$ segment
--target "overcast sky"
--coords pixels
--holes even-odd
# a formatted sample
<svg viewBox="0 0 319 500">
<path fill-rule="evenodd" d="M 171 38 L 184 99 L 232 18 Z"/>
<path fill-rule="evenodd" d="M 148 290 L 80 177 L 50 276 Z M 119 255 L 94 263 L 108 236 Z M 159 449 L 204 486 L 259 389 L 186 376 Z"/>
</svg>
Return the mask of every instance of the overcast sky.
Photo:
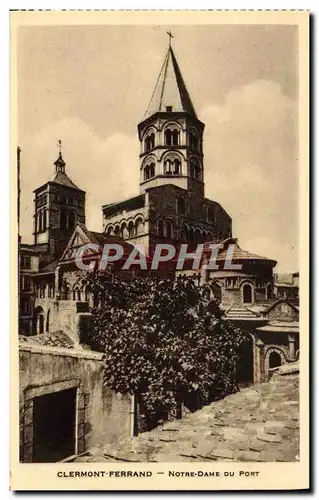
<svg viewBox="0 0 319 500">
<path fill-rule="evenodd" d="M 18 140 L 22 149 L 21 164 L 21 232 L 24 242 L 32 242 L 33 190 L 54 176 L 53 163 L 57 156 L 57 140 L 61 138 L 68 176 L 87 193 L 87 225 L 89 229 L 102 231 L 101 205 L 139 194 L 139 146 L 136 128 L 146 109 L 167 48 L 167 29 L 174 34 L 173 47 L 198 116 L 206 125 L 204 136 L 204 163 L 206 196 L 221 203 L 233 220 L 233 232 L 243 249 L 278 260 L 278 271 L 294 271 L 298 269 L 298 190 L 297 107 L 298 101 L 297 60 L 298 50 L 297 29 L 293 26 L 214 25 L 210 26 L 134 26 L 20 27 L 18 39 Z"/>
</svg>

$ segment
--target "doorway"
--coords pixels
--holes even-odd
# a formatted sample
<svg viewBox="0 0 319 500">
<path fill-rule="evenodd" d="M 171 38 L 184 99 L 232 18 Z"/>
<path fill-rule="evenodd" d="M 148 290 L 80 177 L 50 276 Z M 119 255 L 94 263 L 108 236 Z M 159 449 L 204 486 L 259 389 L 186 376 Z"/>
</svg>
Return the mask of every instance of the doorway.
<svg viewBox="0 0 319 500">
<path fill-rule="evenodd" d="M 246 304 L 251 304 L 252 302 L 252 286 L 249 284 L 245 284 L 243 287 L 243 303 Z"/>
<path fill-rule="evenodd" d="M 275 368 L 282 365 L 282 360 L 280 354 L 275 351 L 274 351 L 270 353 L 269 360 L 269 369 Z"/>
<path fill-rule="evenodd" d="M 69 389 L 48 394 L 34 398 L 33 423 L 33 462 L 39 462 L 44 463 L 53 462 L 57 462 L 75 454 L 75 431 L 76 409 L 76 388 Z"/>
</svg>

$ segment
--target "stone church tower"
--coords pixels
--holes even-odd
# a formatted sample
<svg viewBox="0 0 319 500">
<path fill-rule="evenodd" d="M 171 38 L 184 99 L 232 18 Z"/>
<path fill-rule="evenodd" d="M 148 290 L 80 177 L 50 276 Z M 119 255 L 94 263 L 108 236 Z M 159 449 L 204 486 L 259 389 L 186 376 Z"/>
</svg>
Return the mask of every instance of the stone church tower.
<svg viewBox="0 0 319 500">
<path fill-rule="evenodd" d="M 172 48 L 170 45 L 167 53 L 148 107 L 143 120 L 138 126 L 139 137 L 141 145 L 140 185 L 142 193 L 147 188 L 167 184 L 173 184 L 186 190 L 190 190 L 204 196 L 203 154 L 202 147 L 204 124 L 198 119 Z"/>
<path fill-rule="evenodd" d="M 59 140 L 59 154 L 57 159 L 54 163 L 55 169 L 55 174 L 53 180 L 48 182 L 34 190 L 34 248 L 43 253 L 49 254 L 53 257 L 59 257 L 63 251 L 72 233 L 77 222 L 85 223 L 85 192 L 77 187 L 68 176 L 66 173 L 66 164 L 62 156 L 61 149 L 61 145 Z"/>
<path fill-rule="evenodd" d="M 173 50 L 170 43 L 148 106 L 142 121 L 138 125 L 138 133 L 140 144 L 140 194 L 132 198 L 102 206 L 104 230 L 106 234 L 118 236 L 133 243 L 143 244 L 150 255 L 157 243 L 172 243 L 176 248 L 184 241 L 191 246 L 208 241 L 213 242 L 220 242 L 232 235 L 232 220 L 220 204 L 205 197 L 204 190 L 203 141 L 204 124 L 199 120 Z"/>
</svg>

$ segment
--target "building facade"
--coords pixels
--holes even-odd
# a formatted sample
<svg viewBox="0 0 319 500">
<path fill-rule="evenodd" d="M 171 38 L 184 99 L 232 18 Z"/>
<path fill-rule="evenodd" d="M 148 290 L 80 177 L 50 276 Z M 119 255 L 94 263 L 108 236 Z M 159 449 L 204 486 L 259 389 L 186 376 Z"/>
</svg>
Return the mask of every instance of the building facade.
<svg viewBox="0 0 319 500">
<path fill-rule="evenodd" d="M 31 335 L 34 327 L 33 323 L 35 303 L 35 290 L 33 278 L 34 274 L 39 271 L 39 253 L 34 249 L 32 245 L 20 244 L 19 247 L 19 260 L 18 264 L 19 268 L 19 332 L 27 335 Z"/>
</svg>

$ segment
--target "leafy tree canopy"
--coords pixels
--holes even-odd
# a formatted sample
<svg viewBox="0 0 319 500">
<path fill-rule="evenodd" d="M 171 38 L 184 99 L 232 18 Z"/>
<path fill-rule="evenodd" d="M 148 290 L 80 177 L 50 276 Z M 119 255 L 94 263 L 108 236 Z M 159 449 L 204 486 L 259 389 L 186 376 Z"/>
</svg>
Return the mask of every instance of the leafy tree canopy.
<svg viewBox="0 0 319 500">
<path fill-rule="evenodd" d="M 245 339 L 245 335 L 222 317 L 218 302 L 213 299 L 214 285 L 199 285 L 197 277 L 181 277 L 174 280 L 162 278 L 137 278 L 131 281 L 125 281 L 112 277 L 105 272 L 96 271 L 89 274 L 87 281 L 93 295 L 93 330 L 90 341 L 92 347 L 105 353 L 105 384 L 114 390 L 123 394 L 136 394 L 150 418 L 171 410 L 178 400 L 185 403 L 192 395 L 202 396 L 209 393 L 211 399 L 222 397 L 237 390 L 236 365 L 239 347 Z"/>
</svg>

